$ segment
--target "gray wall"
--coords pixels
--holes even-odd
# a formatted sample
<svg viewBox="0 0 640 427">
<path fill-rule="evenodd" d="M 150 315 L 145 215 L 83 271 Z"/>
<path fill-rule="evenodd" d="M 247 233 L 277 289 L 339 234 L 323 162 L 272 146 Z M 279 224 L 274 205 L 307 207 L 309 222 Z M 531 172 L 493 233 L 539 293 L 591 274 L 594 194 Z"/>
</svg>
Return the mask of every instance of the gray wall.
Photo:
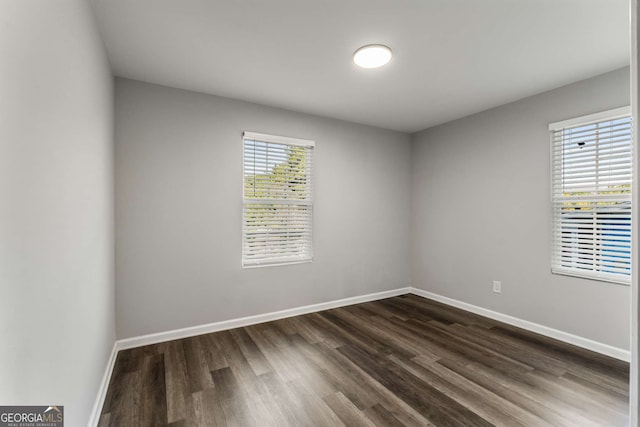
<svg viewBox="0 0 640 427">
<path fill-rule="evenodd" d="M 113 265 L 112 78 L 88 4 L 82 0 L 3 0 L 0 6 L 0 203 L 0 404 L 65 405 L 66 426 L 86 425 L 115 339 Z"/>
<path fill-rule="evenodd" d="M 625 349 L 629 349 L 629 328 L 630 288 L 625 286 L 550 274 L 550 231 L 549 123 L 629 104 L 629 68 L 583 81 L 426 130 L 413 136 L 412 152 L 412 273 L 414 286 L 432 292 Z M 493 279 L 502 281 L 502 294 L 492 293 Z"/>
<path fill-rule="evenodd" d="M 122 79 L 116 79 L 116 151 L 116 285 L 117 336 L 123 338 L 263 313 L 397 288 L 410 285 L 409 223 L 410 215 L 410 137 L 404 134 L 296 113 L 223 98 Z M 305 264 L 247 269 L 241 269 L 242 163 L 241 133 L 245 130 L 315 140 L 314 177 L 314 262 Z"/>
</svg>

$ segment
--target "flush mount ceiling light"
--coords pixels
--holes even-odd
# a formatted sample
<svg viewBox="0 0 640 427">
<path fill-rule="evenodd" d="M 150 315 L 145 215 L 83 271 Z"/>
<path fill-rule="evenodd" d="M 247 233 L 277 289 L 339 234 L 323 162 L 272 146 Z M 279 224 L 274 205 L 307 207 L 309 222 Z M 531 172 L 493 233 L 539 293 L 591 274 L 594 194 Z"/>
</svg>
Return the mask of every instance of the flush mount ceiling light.
<svg viewBox="0 0 640 427">
<path fill-rule="evenodd" d="M 353 57 L 355 64 L 363 68 L 378 68 L 388 63 L 392 57 L 392 53 L 390 48 L 386 46 L 377 44 L 364 46 L 355 51 Z"/>
</svg>

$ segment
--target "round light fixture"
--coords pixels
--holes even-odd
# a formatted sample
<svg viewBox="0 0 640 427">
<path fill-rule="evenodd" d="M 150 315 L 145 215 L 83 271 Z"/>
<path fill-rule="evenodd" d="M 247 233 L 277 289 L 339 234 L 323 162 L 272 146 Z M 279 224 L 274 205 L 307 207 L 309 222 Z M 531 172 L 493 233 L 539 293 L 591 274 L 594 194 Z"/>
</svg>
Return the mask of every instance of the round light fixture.
<svg viewBox="0 0 640 427">
<path fill-rule="evenodd" d="M 391 49 L 387 46 L 375 44 L 364 46 L 355 51 L 353 57 L 355 64 L 363 68 L 375 68 L 380 67 L 386 64 L 391 60 L 392 54 Z"/>
</svg>

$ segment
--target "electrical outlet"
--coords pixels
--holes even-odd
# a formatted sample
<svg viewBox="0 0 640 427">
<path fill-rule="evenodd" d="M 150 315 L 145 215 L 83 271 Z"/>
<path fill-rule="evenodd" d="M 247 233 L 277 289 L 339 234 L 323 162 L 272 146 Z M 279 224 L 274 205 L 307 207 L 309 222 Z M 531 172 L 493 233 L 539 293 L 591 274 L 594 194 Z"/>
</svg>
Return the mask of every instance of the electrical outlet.
<svg viewBox="0 0 640 427">
<path fill-rule="evenodd" d="M 494 280 L 493 283 L 493 292 L 497 293 L 501 293 L 501 282 L 499 281 Z"/>
</svg>

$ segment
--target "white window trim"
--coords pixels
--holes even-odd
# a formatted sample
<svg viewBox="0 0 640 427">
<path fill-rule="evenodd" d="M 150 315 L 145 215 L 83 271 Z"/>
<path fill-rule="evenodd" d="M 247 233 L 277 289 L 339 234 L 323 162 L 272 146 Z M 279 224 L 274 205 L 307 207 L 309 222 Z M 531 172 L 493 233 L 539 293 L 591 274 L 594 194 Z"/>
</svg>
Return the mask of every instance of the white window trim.
<svg viewBox="0 0 640 427">
<path fill-rule="evenodd" d="M 582 126 L 591 124 L 605 120 L 613 120 L 631 115 L 630 106 L 624 106 L 618 108 L 578 117 L 556 122 L 549 124 L 549 131 L 558 131 L 567 128 L 573 127 L 578 125 Z"/>
<path fill-rule="evenodd" d="M 252 132 L 244 131 L 243 134 L 243 139 L 254 139 L 266 142 L 278 143 L 306 147 L 315 147 L 315 141 L 305 139 L 288 137 L 265 134 L 261 133 Z"/>
<path fill-rule="evenodd" d="M 548 128 L 550 133 L 551 144 L 550 149 L 550 173 L 553 174 L 553 133 L 561 130 L 579 126 L 584 126 L 598 122 L 618 119 L 631 116 L 631 106 L 624 106 L 618 108 L 581 116 L 560 121 L 549 124 Z M 574 277 L 629 286 L 631 283 L 631 276 L 622 276 L 617 274 L 597 273 L 587 273 L 581 274 L 580 272 L 563 270 L 554 268 L 554 236 L 553 232 L 554 222 L 553 201 L 554 187 L 553 178 L 551 175 L 550 182 L 550 228 L 551 246 L 550 250 L 551 260 L 551 270 L 552 274 Z M 635 244 L 631 238 L 631 250 L 633 253 Z M 637 191 L 634 187 L 635 182 L 632 181 L 632 193 Z M 636 131 L 632 120 L 632 133 Z M 638 208 L 632 204 L 632 210 Z"/>
<path fill-rule="evenodd" d="M 270 258 L 263 260 L 257 260 L 247 261 L 244 256 L 245 232 L 245 204 L 260 204 L 265 202 L 265 199 L 261 199 L 245 198 L 244 179 L 241 183 L 242 207 L 242 239 L 241 246 L 242 250 L 241 259 L 241 264 L 243 269 L 249 269 L 261 267 L 278 266 L 294 265 L 298 264 L 309 263 L 313 261 L 313 179 L 311 179 L 311 187 L 310 198 L 308 201 L 285 199 L 267 199 L 271 203 L 277 203 L 282 202 L 293 205 L 305 205 L 311 207 L 311 244 L 309 256 L 298 259 L 292 259 L 291 257 L 275 258 Z M 306 139 L 281 136 L 248 131 L 242 132 L 242 168 L 244 177 L 245 149 L 245 140 L 258 140 L 264 142 L 290 145 L 311 148 L 315 148 L 315 141 Z M 312 161 L 310 174 L 312 175 L 313 171 L 313 159 Z"/>
</svg>

